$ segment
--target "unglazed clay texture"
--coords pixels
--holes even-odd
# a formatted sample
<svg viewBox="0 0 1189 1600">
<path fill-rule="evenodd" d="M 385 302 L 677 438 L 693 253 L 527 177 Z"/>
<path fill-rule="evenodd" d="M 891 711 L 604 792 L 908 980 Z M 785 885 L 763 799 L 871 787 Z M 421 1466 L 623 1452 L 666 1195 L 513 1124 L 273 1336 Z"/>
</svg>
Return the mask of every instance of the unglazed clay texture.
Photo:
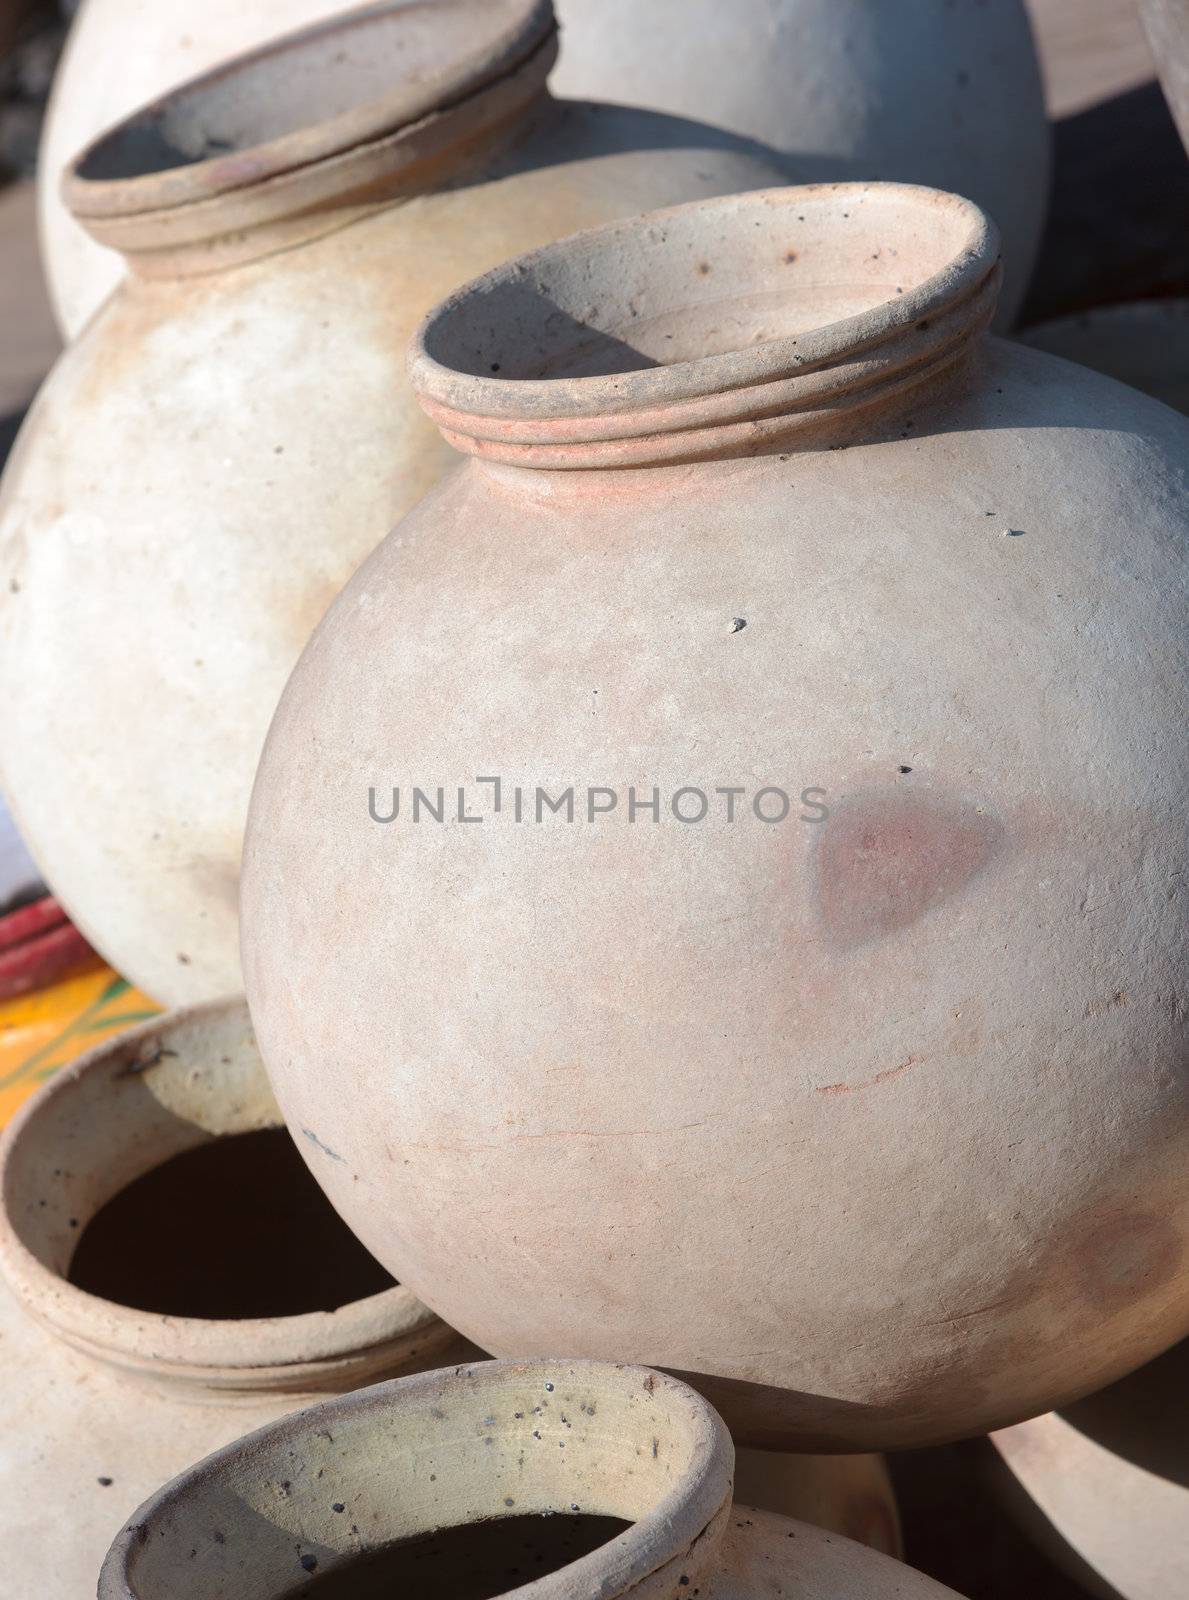
<svg viewBox="0 0 1189 1600">
<path fill-rule="evenodd" d="M 150 1313 L 84 1292 L 67 1277 L 73 1252 L 87 1225 L 107 1200 L 147 1169 L 220 1136 L 277 1125 L 278 1119 L 242 1000 L 160 1018 L 94 1050 L 60 1073 L 22 1110 L 0 1144 L 0 1504 L 5 1592 L 48 1600 L 78 1600 L 93 1593 L 102 1557 L 122 1521 L 160 1484 L 211 1451 L 313 1398 L 475 1353 L 400 1285 L 326 1313 L 221 1320 Z"/>
<path fill-rule="evenodd" d="M 990 212 L 1003 236 L 1005 276 L 999 323 L 1009 327 L 1027 286 L 1043 226 L 1049 191 L 1049 132 L 1037 59 L 1023 0 L 804 0 L 555 0 L 564 35 L 556 83 L 560 93 L 656 107 L 750 135 L 785 153 L 792 181 L 897 179 L 965 194 Z"/>
<path fill-rule="evenodd" d="M 152 280 L 130 279 L 57 365 L 23 429 L 0 496 L 0 683 L 8 685 L 0 755 L 5 790 L 42 871 L 91 941 L 117 969 L 159 1000 L 178 1005 L 238 991 L 237 904 L 240 842 L 254 768 L 275 701 L 313 626 L 355 567 L 452 458 L 404 379 L 404 349 L 418 320 L 438 296 L 480 269 L 572 227 L 638 211 L 672 198 L 756 187 L 775 174 L 729 136 L 650 113 L 561 105 L 537 97 L 509 149 L 507 127 L 483 164 L 443 174 L 442 185 L 338 228 L 332 188 L 351 161 L 370 162 L 382 138 L 312 164 L 299 159 L 321 127 L 292 134 L 292 169 L 243 190 L 235 161 L 210 160 L 126 180 L 158 203 L 148 222 L 116 181 L 78 179 L 76 189 L 107 237 L 119 234 Z M 255 209 L 269 248 L 293 242 L 274 212 L 287 183 L 318 185 L 319 203 L 294 202 L 300 222 L 324 235 L 245 264 L 213 269 L 251 247 Z M 217 98 L 219 115 L 267 115 L 271 100 L 251 87 L 269 61 L 243 67 L 245 112 Z M 447 119 L 471 116 L 469 100 L 411 125 L 413 149 Z M 289 148 L 284 139 L 257 147 L 257 161 Z M 193 98 L 178 97 L 173 120 L 184 125 Z M 234 72 L 209 86 L 216 97 L 238 84 Z M 376 181 L 371 165 L 343 185 Z"/>
<path fill-rule="evenodd" d="M 928 183 L 968 194 L 992 212 L 1004 232 L 1008 279 L 1002 310 L 1006 322 L 1024 292 L 1040 236 L 1048 191 L 1049 148 L 1039 74 L 1025 11 L 1019 0 L 897 0 L 730 0 L 561 0 L 562 55 L 557 77 L 560 92 L 694 117 L 763 142 L 784 154 L 796 181 L 883 178 Z M 56 314 L 71 338 L 118 282 L 124 268 L 117 255 L 89 238 L 69 215 L 57 191 L 66 164 L 100 130 L 190 77 L 288 30 L 350 8 L 343 0 L 260 0 L 249 7 L 232 0 L 208 0 L 199 19 L 174 0 L 84 0 L 56 81 L 39 163 L 39 199 L 43 253 Z"/>
<path fill-rule="evenodd" d="M 313 1129 L 342 1161 L 304 1152 L 333 1202 L 378 1259 L 483 1348 L 637 1358 L 694 1377 L 745 1442 L 870 1449 L 976 1434 L 1106 1384 L 1186 1333 L 1186 920 L 1183 900 L 1189 423 L 1162 405 L 1086 370 L 983 335 L 996 288 L 994 231 L 969 203 L 921 189 L 844 184 L 682 206 L 540 250 L 453 297 L 425 326 L 411 365 L 423 401 L 471 459 L 430 493 L 358 573 L 317 631 L 282 697 L 257 778 L 245 862 L 243 925 L 249 1003 L 286 1121 Z"/>
<path fill-rule="evenodd" d="M 1170 299 L 1108 306 L 1031 326 L 1018 337 L 1027 345 L 1093 368 L 1145 392 L 1184 413 L 1189 413 L 1189 299 Z"/>
<path fill-rule="evenodd" d="M 1189 1342 L 1184 1342 L 1118 1383 L 1060 1413 L 1039 1417 L 993 1435 L 993 1442 L 1015 1484 L 1006 1502 L 1046 1551 L 1092 1593 L 1108 1600 L 1178 1600 L 1189 1591 L 1189 1450 L 1183 1425 L 1189 1384 Z"/>
<path fill-rule="evenodd" d="M 572 1563 L 551 1565 L 514 1591 L 543 1600 L 584 1600 L 593 1595 L 648 1600 L 697 1594 L 739 1600 L 794 1593 L 805 1600 L 941 1600 L 951 1592 L 897 1562 L 790 1519 L 731 1503 L 732 1446 L 719 1417 L 685 1386 L 644 1369 L 577 1362 L 490 1363 L 426 1374 L 423 1379 L 384 1384 L 277 1423 L 200 1463 L 147 1501 L 115 1540 L 99 1581 L 99 1600 L 218 1600 L 249 1593 L 260 1600 L 283 1600 L 312 1575 L 332 1578 L 350 1562 L 432 1531 L 457 1530 L 505 1518 L 584 1516 L 614 1517 L 630 1526 Z M 426 1578 L 434 1593 L 454 1593 L 441 1567 L 450 1557 L 449 1541 Z M 473 1572 L 454 1567 L 463 1593 Z"/>
<path fill-rule="evenodd" d="M 163 4 L 158 0 L 82 0 L 54 82 L 38 159 L 38 201 L 42 256 L 55 313 L 64 334 L 73 339 L 125 274 L 121 256 L 91 239 L 70 214 L 60 194 L 61 177 L 73 157 L 97 135 L 140 106 L 169 92 L 181 83 L 275 37 L 353 7 L 352 0 L 286 0 L 204 0 L 200 17 L 184 6 Z"/>
</svg>

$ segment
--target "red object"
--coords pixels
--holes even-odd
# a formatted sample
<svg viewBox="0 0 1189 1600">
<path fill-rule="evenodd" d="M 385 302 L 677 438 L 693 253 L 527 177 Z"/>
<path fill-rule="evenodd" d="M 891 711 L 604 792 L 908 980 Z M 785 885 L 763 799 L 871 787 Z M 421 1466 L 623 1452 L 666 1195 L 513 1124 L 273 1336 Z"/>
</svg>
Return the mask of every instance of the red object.
<svg viewBox="0 0 1189 1600">
<path fill-rule="evenodd" d="M 47 986 L 94 957 L 94 952 L 53 896 L 47 896 L 0 919 L 0 1001 Z"/>
</svg>

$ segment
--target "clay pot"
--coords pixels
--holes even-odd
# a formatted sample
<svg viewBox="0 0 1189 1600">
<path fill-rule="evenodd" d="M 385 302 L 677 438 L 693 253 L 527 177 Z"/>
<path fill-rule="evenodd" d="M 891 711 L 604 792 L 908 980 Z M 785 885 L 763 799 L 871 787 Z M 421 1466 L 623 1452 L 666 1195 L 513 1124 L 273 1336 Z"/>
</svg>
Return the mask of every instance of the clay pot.
<svg viewBox="0 0 1189 1600">
<path fill-rule="evenodd" d="M 120 254 L 98 243 L 72 218 L 59 189 L 70 160 L 97 136 L 141 106 L 234 57 L 339 12 L 354 9 L 357 0 L 239 0 L 204 0 L 200 16 L 189 7 L 155 0 L 83 0 L 57 70 L 43 128 L 38 164 L 38 204 L 42 257 L 54 312 L 64 335 L 73 339 L 125 274 Z"/>
<path fill-rule="evenodd" d="M 1024 0 L 987 5 L 984 0 L 916 0 L 891 6 L 881 0 L 653 0 L 557 0 L 564 42 L 555 82 L 560 94 L 627 102 L 694 117 L 754 137 L 787 154 L 791 181 L 896 180 L 936 186 L 968 196 L 990 212 L 1003 236 L 1004 269 L 999 322 L 1010 327 L 1028 285 L 1046 215 L 1050 174 L 1050 137 L 1038 62 Z"/>
<path fill-rule="evenodd" d="M 770 144 L 786 154 L 794 181 L 884 178 L 929 183 L 968 194 L 991 211 L 1004 233 L 1007 283 L 1001 306 L 1005 326 L 1023 296 L 1038 245 L 1048 195 L 1049 135 L 1035 53 L 1022 0 L 953 0 L 942 8 L 928 0 L 889 7 L 881 0 L 652 0 L 561 0 L 562 56 L 556 79 L 565 95 L 642 106 L 706 122 Z M 51 100 L 40 159 L 39 200 L 43 253 L 56 313 L 66 335 L 72 338 L 119 280 L 123 264 L 73 222 L 57 191 L 66 163 L 89 139 L 145 101 L 236 54 L 313 20 L 346 10 L 346 0 L 265 0 L 248 7 L 231 0 L 208 0 L 199 23 L 173 0 L 87 0 L 72 33 Z"/>
<path fill-rule="evenodd" d="M 468 460 L 429 494 L 355 576 L 313 637 L 280 701 L 257 777 L 245 853 L 243 931 L 249 1002 L 282 1112 L 341 1156 L 302 1151 L 336 1207 L 377 1258 L 494 1354 L 553 1349 L 652 1362 L 698 1382 L 744 1442 L 809 1449 L 897 1447 L 977 1433 L 1095 1389 L 1184 1336 L 1189 1104 L 1184 1066 L 1185 919 L 1175 894 L 1185 843 L 1187 421 L 1129 388 L 1024 347 L 984 338 L 997 282 L 995 230 L 969 201 L 905 186 L 839 185 L 710 200 L 594 231 L 513 262 L 450 297 L 424 324 L 410 361 L 420 399 Z"/>
<path fill-rule="evenodd" d="M 1139 0 L 1139 8 L 1165 95 L 1183 141 L 1189 150 L 1189 0 Z"/>
<path fill-rule="evenodd" d="M 259 1600 L 284 1600 L 312 1580 L 325 1594 L 493 1595 L 510 1591 L 546 1598 L 699 1595 L 717 1600 L 749 1600 L 785 1591 L 804 1600 L 897 1600 L 953 1594 L 903 1565 L 788 1518 L 732 1504 L 732 1445 L 721 1420 L 692 1390 L 659 1374 L 633 1367 L 541 1361 L 479 1364 L 388 1383 L 299 1413 L 211 1456 L 151 1497 L 117 1538 L 99 1576 L 99 1600 L 195 1600 L 216 1593 L 250 1593 Z"/>
<path fill-rule="evenodd" d="M 1188 1340 L 1109 1388 L 1059 1412 L 1039 1417 L 991 1436 L 1012 1482 L 1007 1502 L 1041 1547 L 1091 1593 L 1109 1600 L 1180 1600 L 1189 1590 L 1189 1447 L 1183 1426 L 1189 1386 L 1189 1344 Z"/>
<path fill-rule="evenodd" d="M 635 213 L 662 200 L 770 183 L 774 171 L 730 136 L 651 113 L 552 102 L 542 88 L 555 46 L 548 0 L 445 0 L 428 7 L 383 6 L 232 64 L 119 127 L 83 156 L 66 183 L 72 206 L 98 239 L 121 247 L 136 272 L 59 363 L 31 413 L 6 474 L 0 509 L 0 759 L 9 800 L 40 867 L 75 921 L 114 967 L 160 1001 L 178 1005 L 238 991 L 237 898 L 240 839 L 254 767 L 274 703 L 313 625 L 356 565 L 452 458 L 405 384 L 403 352 L 420 316 L 441 294 L 476 271 L 578 223 Z"/>
<path fill-rule="evenodd" d="M 1109 306 L 1029 327 L 1019 337 L 1023 343 L 1090 367 L 1129 384 L 1183 412 L 1189 413 L 1189 300 L 1173 299 Z"/>
<path fill-rule="evenodd" d="M 279 1119 L 241 1001 L 163 1017 L 100 1047 L 57 1075 L 19 1114 L 0 1145 L 0 1340 L 0 1520 L 6 1592 L 63 1600 L 94 1593 L 95 1576 L 116 1527 L 148 1493 L 200 1456 L 312 1398 L 475 1353 L 399 1284 L 329 1307 L 337 1285 L 383 1279 L 373 1265 L 340 1263 L 335 1285 L 312 1263 L 293 1286 L 276 1284 L 275 1263 L 260 1259 L 255 1282 L 243 1275 L 244 1240 L 261 1208 L 281 1211 L 306 1227 L 305 1244 L 314 1251 L 329 1237 L 302 1179 L 266 1148 Z M 163 1217 L 103 1224 L 112 1197 L 136 1195 L 135 1181 L 185 1152 L 191 1202 Z M 228 1133 L 248 1136 L 259 1170 L 205 1163 Z M 205 1216 L 211 1229 L 210 1260 L 177 1260 Z M 179 1315 L 167 1297 L 190 1272 L 190 1314 Z M 245 1214 L 235 1234 L 219 1189 L 236 1178 L 231 1203 Z M 260 1301 L 271 1295 L 286 1314 L 262 1316 Z M 119 1301 L 98 1291 L 116 1283 L 126 1290 Z"/>
</svg>

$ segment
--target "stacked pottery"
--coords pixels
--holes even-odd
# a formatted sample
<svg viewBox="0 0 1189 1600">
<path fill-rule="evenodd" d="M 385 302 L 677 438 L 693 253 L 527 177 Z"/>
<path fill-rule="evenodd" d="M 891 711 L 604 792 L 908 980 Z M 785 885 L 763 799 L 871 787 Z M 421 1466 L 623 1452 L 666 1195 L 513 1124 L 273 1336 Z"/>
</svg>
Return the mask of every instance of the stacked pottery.
<svg viewBox="0 0 1189 1600">
<path fill-rule="evenodd" d="M 199 1458 L 318 1395 L 339 1394 L 381 1378 L 464 1360 L 478 1353 L 372 1262 L 338 1222 L 293 1152 L 262 1067 L 242 1000 L 173 1012 L 100 1047 L 54 1078 L 11 1126 L 0 1146 L 0 1390 L 6 1424 L 0 1455 L 0 1531 L 12 1591 L 57 1600 L 88 1593 L 115 1528 L 151 1491 Z M 743 1452 L 742 1481 L 754 1503 L 807 1520 L 893 1556 L 900 1552 L 897 1506 L 880 1456 L 788 1457 Z"/>
<path fill-rule="evenodd" d="M 1189 1590 L 1189 1445 L 1184 1424 L 1189 1392 L 1189 1341 L 1185 1341 L 1107 1389 L 1060 1411 L 1016 1425 L 991 1437 L 1006 1470 L 996 1476 L 1007 1505 L 1038 1543 L 1090 1593 L 1106 1600 L 1180 1600 Z"/>
<path fill-rule="evenodd" d="M 0 1535 L 4 1539 L 6 1592 L 59 1600 L 93 1594 L 96 1573 L 117 1526 L 151 1490 L 206 1453 L 316 1397 L 467 1357 L 472 1349 L 417 1300 L 354 1250 L 345 1229 L 330 1229 L 285 1164 L 261 1150 L 272 1134 L 288 1146 L 241 1001 L 158 1019 L 98 1049 L 55 1077 L 7 1130 L 0 1153 L 0 1346 L 0 1376 L 5 1424 L 0 1459 Z M 262 1172 L 236 1190 L 235 1203 L 249 1214 L 268 1207 L 306 1230 L 285 1252 L 289 1260 L 321 1247 L 323 1258 L 283 1287 L 265 1254 L 245 1264 L 243 1234 L 253 1231 L 254 1215 L 229 1221 L 216 1166 L 200 1164 L 237 1140 L 246 1138 Z M 175 1220 L 150 1253 L 154 1218 L 111 1209 L 137 1197 L 136 1183 L 178 1159 L 187 1161 L 188 1192 Z M 204 1262 L 177 1255 L 196 1226 L 204 1230 Z"/>
<path fill-rule="evenodd" d="M 332 1203 L 373 1253 L 463 1333 L 497 1355 L 554 1350 L 668 1367 L 704 1389 L 742 1442 L 807 1449 L 896 1447 L 964 1436 L 1024 1418 L 1102 1386 L 1184 1336 L 1189 1102 L 1184 1067 L 1185 916 L 1175 891 L 1185 856 L 1188 422 L 1147 396 L 1042 353 L 986 338 L 998 280 L 995 229 L 969 201 L 909 186 L 839 185 L 708 200 L 592 231 L 511 262 L 450 297 L 424 324 L 410 362 L 420 400 L 465 457 L 364 565 L 322 621 L 282 695 L 257 776 L 245 853 L 243 936 L 248 999 L 281 1108 Z M 329 904 L 349 941 L 329 956 L 320 920 Z"/>
<path fill-rule="evenodd" d="M 693 1391 L 661 1374 L 630 1366 L 538 1361 L 480 1364 L 385 1384 L 298 1414 L 209 1457 L 150 1498 L 116 1539 L 99 1578 L 99 1600 L 208 1600 L 211 1595 L 251 1594 L 257 1600 L 286 1600 L 298 1592 L 355 1599 L 403 1594 L 469 1600 L 516 1591 L 548 1600 L 699 1595 L 711 1600 L 758 1600 L 783 1593 L 807 1600 L 941 1600 L 953 1592 L 896 1562 L 792 1519 L 732 1503 L 732 1444 L 721 1420 Z"/>
<path fill-rule="evenodd" d="M 404 350 L 420 316 L 449 288 L 533 242 L 674 199 L 756 187 L 775 173 L 746 140 L 660 114 L 552 101 L 544 88 L 557 43 L 549 0 L 448 0 L 412 8 L 392 1 L 231 63 L 124 122 L 77 159 L 65 186 L 72 213 L 131 264 L 132 275 L 59 362 L 29 416 L 6 473 L 0 505 L 0 765 L 9 801 L 45 878 L 93 945 L 125 976 L 162 1003 L 185 1004 L 240 990 L 236 927 L 240 842 L 254 768 L 274 704 L 308 634 L 345 579 L 451 458 L 403 380 Z"/>
<path fill-rule="evenodd" d="M 556 81 L 564 95 L 645 107 L 700 120 L 764 142 L 782 154 L 796 181 L 882 178 L 930 184 L 968 194 L 991 212 L 1004 234 L 1007 280 L 1001 314 L 1008 321 L 1023 295 L 1038 245 L 1048 190 L 1049 147 L 1040 78 L 1023 1 L 899 0 L 730 0 L 561 0 L 562 58 Z M 84 0 L 55 88 L 41 154 L 39 202 L 46 269 L 60 325 L 72 338 L 122 277 L 122 261 L 73 220 L 57 191 L 62 174 L 78 149 L 139 105 L 291 28 L 348 10 L 349 0 L 205 0 L 200 20 L 176 0 Z"/>
</svg>

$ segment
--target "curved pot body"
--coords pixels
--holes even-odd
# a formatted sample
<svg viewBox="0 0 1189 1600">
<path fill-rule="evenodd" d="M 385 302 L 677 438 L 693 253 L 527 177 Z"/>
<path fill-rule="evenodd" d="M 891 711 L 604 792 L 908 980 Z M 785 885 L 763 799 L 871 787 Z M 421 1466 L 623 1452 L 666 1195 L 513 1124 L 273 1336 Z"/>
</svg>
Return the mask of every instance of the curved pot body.
<svg viewBox="0 0 1189 1600">
<path fill-rule="evenodd" d="M 1020 336 L 1021 342 L 1103 372 L 1146 393 L 1183 412 L 1189 413 L 1189 299 L 1172 299 L 1108 306 L 1029 327 Z"/>
<path fill-rule="evenodd" d="M 598 230 L 511 264 L 453 297 L 425 324 L 411 367 L 423 401 L 470 460 L 427 496 L 353 579 L 315 634 L 282 697 L 257 777 L 245 856 L 243 927 L 248 996 L 281 1108 L 344 1158 L 303 1151 L 336 1206 L 372 1252 L 485 1349 L 620 1353 L 695 1376 L 744 1442 L 869 1450 L 977 1433 L 1103 1385 L 1186 1332 L 1186 917 L 1178 886 L 1185 845 L 1186 420 L 1130 389 L 1025 348 L 982 338 L 996 287 L 994 230 L 969 202 L 902 186 L 848 185 L 734 197 Z M 338 955 L 327 957 L 325 906 L 333 904 Z"/>
<path fill-rule="evenodd" d="M 66 339 L 73 339 L 122 278 L 126 269 L 119 253 L 96 242 L 71 215 L 59 191 L 63 175 L 76 154 L 102 132 L 143 105 L 236 56 L 289 32 L 355 7 L 357 0 L 276 0 L 204 0 L 200 16 L 187 6 L 144 0 L 83 0 L 59 63 L 43 129 L 38 164 L 38 204 L 42 257 L 55 315 Z"/>
<path fill-rule="evenodd" d="M 1185 0 L 1140 0 L 1140 10 L 1165 95 L 1183 141 L 1189 150 L 1189 3 Z"/>
<path fill-rule="evenodd" d="M 335 152 L 341 115 L 248 150 L 266 174 L 245 190 L 230 157 L 124 177 L 137 122 L 98 145 L 75 180 L 75 199 L 105 238 L 120 237 L 138 269 L 55 368 L 23 429 L 0 498 L 0 677 L 6 702 L 0 758 L 7 795 L 40 868 L 79 926 L 113 966 L 163 1003 L 183 1004 L 238 990 L 237 899 L 240 842 L 252 777 L 272 708 L 309 632 L 356 565 L 447 464 L 451 454 L 412 399 L 403 354 L 417 321 L 440 294 L 482 268 L 574 225 L 637 212 L 666 198 L 756 186 L 774 173 L 731 138 L 659 115 L 530 99 L 518 81 L 501 80 L 434 117 L 404 102 L 391 113 L 396 133 L 350 127 Z M 288 48 L 251 59 L 165 104 L 168 134 L 184 146 L 190 124 L 269 133 L 271 91 L 308 73 L 331 102 L 344 90 L 321 60 L 340 33 L 403 26 L 400 6 L 328 35 L 299 36 Z M 342 211 L 374 176 L 375 157 L 403 168 L 380 179 L 423 187 L 378 210 Z M 433 20 L 473 10 L 464 0 L 424 12 L 421 42 L 436 67 Z M 510 15 L 521 33 L 541 22 L 542 7 L 511 0 L 484 15 Z M 420 95 L 423 81 L 411 67 L 390 94 Z M 394 42 L 383 33 L 371 51 L 381 67 Z M 360 114 L 373 112 L 366 81 L 359 87 Z M 545 42 L 519 74 L 540 69 Z"/>
<path fill-rule="evenodd" d="M 1183 1423 L 1189 1386 L 1189 1342 L 1184 1342 L 1114 1385 L 1058 1413 L 1041 1416 L 991 1436 L 1013 1482 L 1006 1501 L 1038 1543 L 1092 1593 L 1110 1600 L 1179 1600 L 1189 1589 L 1189 1452 Z"/>
<path fill-rule="evenodd" d="M 991 212 L 1004 234 L 1006 270 L 1002 315 L 1009 322 L 1024 292 L 1038 245 L 1048 195 L 1049 139 L 1041 83 L 1026 12 L 1021 1 L 911 0 L 732 0 L 561 0 L 562 54 L 556 82 L 564 95 L 648 107 L 731 130 L 784 151 L 796 181 L 880 178 L 930 184 L 969 195 Z M 86 0 L 59 71 L 43 140 L 39 199 L 44 257 L 55 309 L 66 335 L 72 338 L 120 279 L 120 259 L 91 240 L 71 218 L 57 193 L 61 174 L 76 152 L 105 127 L 202 70 L 306 22 L 347 9 L 342 0 L 269 0 L 251 7 L 210 0 L 199 23 L 173 0 Z"/>
<path fill-rule="evenodd" d="M 75 1254 L 100 1210 L 147 1172 L 229 1135 L 252 1135 L 280 1124 L 242 1001 L 165 1016 L 101 1046 L 59 1074 L 22 1111 L 0 1142 L 0 1393 L 0 1535 L 5 1541 L 5 1582 L 12 1593 L 67 1600 L 93 1593 L 97 1572 L 115 1529 L 144 1497 L 195 1459 L 314 1398 L 475 1353 L 401 1285 L 393 1285 L 328 1309 L 318 1303 L 327 1286 L 313 1282 L 306 1311 L 269 1316 L 205 1304 L 192 1315 L 179 1315 L 100 1295 L 93 1248 L 86 1289 L 77 1281 Z M 125 1256 L 104 1262 L 108 1281 L 139 1284 L 151 1300 L 179 1271 L 146 1253 L 157 1233 L 150 1218 L 121 1232 Z M 193 1208 L 211 1219 L 209 1249 L 229 1274 L 242 1251 L 235 1240 L 218 1233 L 219 1196 L 201 1189 L 203 1169 L 191 1167 Z M 266 1190 L 264 1177 L 240 1191 L 244 1207 L 284 1205 L 306 1221 L 312 1215 L 297 1184 Z"/>
<path fill-rule="evenodd" d="M 282 1600 L 311 1578 L 341 1593 L 530 1594 L 537 1600 L 573 1600 L 592 1595 L 650 1600 L 695 1593 L 717 1600 L 754 1600 L 784 1592 L 809 1600 L 940 1600 L 951 1592 L 901 1564 L 794 1520 L 732 1503 L 732 1447 L 722 1421 L 691 1390 L 659 1374 L 619 1364 L 539 1362 L 480 1363 L 375 1387 L 273 1424 L 201 1462 L 148 1500 L 114 1542 L 99 1579 L 99 1600 L 190 1600 L 228 1591 Z"/>
<path fill-rule="evenodd" d="M 928 185 L 966 195 L 990 213 L 1002 234 L 1005 269 L 999 320 L 1009 326 L 1026 289 L 1044 225 L 1049 191 L 1050 137 L 1039 68 L 1025 5 L 1019 0 L 989 5 L 979 0 L 788 0 L 619 0 L 557 0 L 564 41 L 556 79 L 559 93 L 653 107 L 747 134 L 786 153 L 794 181 L 889 180 Z"/>
</svg>

